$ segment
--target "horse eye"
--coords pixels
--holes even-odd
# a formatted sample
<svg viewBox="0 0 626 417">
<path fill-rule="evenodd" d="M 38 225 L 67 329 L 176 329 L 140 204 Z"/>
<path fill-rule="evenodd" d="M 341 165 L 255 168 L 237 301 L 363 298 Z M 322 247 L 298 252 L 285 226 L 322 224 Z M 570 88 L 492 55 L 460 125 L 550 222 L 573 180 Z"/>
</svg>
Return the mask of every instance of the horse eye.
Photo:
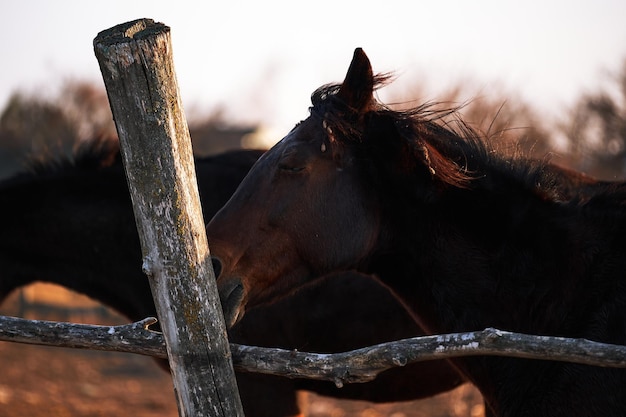
<svg viewBox="0 0 626 417">
<path fill-rule="evenodd" d="M 306 166 L 306 159 L 299 153 L 295 149 L 291 149 L 283 153 L 283 154 L 278 162 L 278 169 L 285 172 L 295 173 L 300 172 L 304 170 Z"/>
<path fill-rule="evenodd" d="M 293 166 L 286 164 L 282 164 L 282 163 L 278 165 L 279 169 L 283 171 L 294 172 L 299 172 L 305 169 L 304 168 L 303 166 Z"/>
</svg>

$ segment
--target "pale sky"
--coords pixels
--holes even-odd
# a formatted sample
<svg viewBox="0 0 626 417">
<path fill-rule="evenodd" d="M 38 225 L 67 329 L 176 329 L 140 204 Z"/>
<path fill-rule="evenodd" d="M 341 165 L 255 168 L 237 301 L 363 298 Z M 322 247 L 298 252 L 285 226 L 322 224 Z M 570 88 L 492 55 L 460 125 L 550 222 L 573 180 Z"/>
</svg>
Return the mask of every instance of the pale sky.
<svg viewBox="0 0 626 417">
<path fill-rule="evenodd" d="M 491 85 L 499 85 L 516 92 L 547 113 L 557 113 L 576 99 L 584 91 L 597 87 L 607 71 L 618 71 L 626 58 L 626 0 L 569 1 L 527 0 L 523 2 L 477 0 L 407 1 L 387 0 L 367 1 L 318 0 L 305 2 L 277 0 L 179 1 L 144 0 L 95 2 L 82 0 L 0 0 L 0 108 L 14 90 L 52 94 L 62 81 L 73 78 L 93 81 L 103 85 L 92 44 L 97 33 L 117 24 L 143 17 L 154 19 L 171 27 L 175 66 L 186 112 L 204 114 L 221 107 L 233 122 L 260 123 L 282 135 L 307 114 L 311 92 L 322 84 L 342 80 L 355 47 L 363 47 L 376 71 L 396 71 L 396 89 L 423 77 L 436 92 L 461 79 L 471 79 L 477 89 L 488 91 Z"/>
</svg>

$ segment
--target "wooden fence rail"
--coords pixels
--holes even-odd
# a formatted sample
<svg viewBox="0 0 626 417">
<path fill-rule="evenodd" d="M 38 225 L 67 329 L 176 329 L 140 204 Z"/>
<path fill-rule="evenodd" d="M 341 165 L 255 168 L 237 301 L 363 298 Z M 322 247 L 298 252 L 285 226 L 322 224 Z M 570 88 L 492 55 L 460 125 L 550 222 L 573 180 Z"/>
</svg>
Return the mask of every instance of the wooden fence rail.
<svg viewBox="0 0 626 417">
<path fill-rule="evenodd" d="M 341 386 L 346 383 L 365 382 L 374 379 L 379 373 L 388 369 L 420 361 L 479 355 L 504 356 L 532 359 L 562 361 L 597 366 L 626 368 L 626 346 L 606 344 L 587 340 L 547 336 L 537 336 L 508 332 L 490 328 L 482 331 L 417 337 L 408 339 L 384 343 L 347 352 L 328 354 L 313 353 L 231 344 L 234 365 L 237 370 L 277 375 L 290 378 L 304 378 L 333 381 L 336 385 Z M 149 318 L 132 324 L 117 326 L 102 326 L 29 320 L 18 318 L 0 316 L 0 340 L 43 345 L 134 353 L 163 358 L 167 357 L 164 340 L 161 334 L 147 329 L 149 325 L 155 323 L 157 319 Z"/>
</svg>

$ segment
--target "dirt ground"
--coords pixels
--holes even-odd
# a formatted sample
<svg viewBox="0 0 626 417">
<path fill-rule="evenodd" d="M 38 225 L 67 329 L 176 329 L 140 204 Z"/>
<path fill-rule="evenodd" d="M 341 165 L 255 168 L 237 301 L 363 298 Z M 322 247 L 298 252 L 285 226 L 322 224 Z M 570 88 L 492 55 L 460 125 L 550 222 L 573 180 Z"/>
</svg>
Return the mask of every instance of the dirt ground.
<svg viewBox="0 0 626 417">
<path fill-rule="evenodd" d="M 178 417 L 171 379 L 150 358 L 137 355 L 59 348 L 0 342 L 0 417 L 115 417 L 119 416 L 150 417 Z M 340 401 L 305 393 L 300 396 L 308 417 L 477 417 L 485 415 L 480 394 L 467 384 L 453 391 L 427 400 L 406 403 L 376 404 L 359 401 Z M 110 325 L 125 323 L 125 319 L 79 295 L 55 289 L 64 306 L 73 306 L 72 310 L 57 307 L 49 308 L 34 296 L 38 291 L 31 290 L 14 294 L 0 308 L 0 314 L 30 318 Z M 50 294 L 50 287 L 45 287 L 46 294 Z M 33 307 L 32 300 L 36 300 L 37 309 Z"/>
</svg>

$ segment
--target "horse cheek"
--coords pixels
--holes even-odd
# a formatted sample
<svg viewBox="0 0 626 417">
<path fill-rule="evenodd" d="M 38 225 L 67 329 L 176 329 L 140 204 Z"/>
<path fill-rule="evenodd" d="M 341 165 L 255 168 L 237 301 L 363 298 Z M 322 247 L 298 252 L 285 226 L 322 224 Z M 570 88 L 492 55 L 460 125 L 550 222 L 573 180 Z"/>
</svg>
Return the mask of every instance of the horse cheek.
<svg viewBox="0 0 626 417">
<path fill-rule="evenodd" d="M 349 269 L 357 267 L 360 260 L 366 257 L 374 246 L 376 241 L 378 223 L 370 210 L 360 209 L 355 210 L 354 200 L 348 197 L 334 206 L 335 212 L 329 215 L 325 224 L 320 226 L 316 235 L 317 242 L 312 241 L 313 250 L 319 252 L 315 255 L 317 259 L 323 260 L 322 272 L 327 272 L 339 269 Z"/>
<path fill-rule="evenodd" d="M 343 188 L 341 203 L 343 215 L 339 225 L 339 233 L 334 240 L 341 246 L 337 249 L 341 252 L 341 268 L 357 268 L 361 260 L 369 255 L 377 243 L 380 225 L 380 212 L 377 200 L 350 175 L 345 178 Z"/>
</svg>

